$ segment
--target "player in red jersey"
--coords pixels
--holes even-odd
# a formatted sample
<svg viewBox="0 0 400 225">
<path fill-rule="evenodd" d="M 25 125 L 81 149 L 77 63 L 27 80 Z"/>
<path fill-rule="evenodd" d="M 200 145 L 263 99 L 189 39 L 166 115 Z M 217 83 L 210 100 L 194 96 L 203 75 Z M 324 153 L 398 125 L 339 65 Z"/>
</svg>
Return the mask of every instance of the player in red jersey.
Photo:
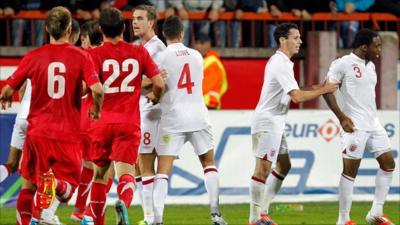
<svg viewBox="0 0 400 225">
<path fill-rule="evenodd" d="M 92 91 L 94 104 L 90 114 L 93 119 L 99 119 L 103 96 L 103 91 L 97 75 L 93 67 L 93 63 L 89 54 L 67 43 L 71 32 L 71 15 L 67 8 L 61 7 L 54 7 L 48 14 L 46 21 L 46 29 L 50 36 L 50 44 L 41 47 L 30 52 L 25 56 L 12 76 L 7 79 L 7 85 L 1 90 L 0 101 L 3 109 L 11 104 L 13 92 L 21 87 L 26 79 L 30 79 L 32 84 L 32 96 L 28 120 L 29 126 L 20 169 L 22 176 L 35 186 L 23 186 L 21 192 L 25 189 L 24 196 L 18 204 L 22 207 L 25 213 L 21 215 L 21 224 L 28 224 L 30 219 L 32 224 L 38 224 L 41 209 L 48 208 L 56 195 L 61 202 L 67 202 L 71 197 L 78 182 L 81 166 L 81 152 L 80 135 L 76 131 L 80 125 L 80 101 L 82 93 L 83 80 Z M 35 187 L 37 194 L 32 216 L 30 207 L 33 201 Z"/>
<path fill-rule="evenodd" d="M 164 87 L 164 83 L 157 67 L 144 47 L 133 45 L 123 41 L 124 19 L 120 11 L 115 8 L 107 8 L 102 11 L 99 20 L 101 29 L 104 35 L 104 44 L 90 51 L 104 89 L 104 102 L 101 119 L 91 125 L 89 132 L 92 142 L 92 159 L 95 164 L 94 171 L 94 178 L 90 196 L 90 202 L 82 220 L 81 224 L 93 224 L 100 225 L 104 224 L 104 218 L 106 198 L 107 171 L 111 163 L 114 162 L 118 179 L 117 193 L 119 199 L 116 203 L 115 207 L 117 214 L 118 224 L 129 224 L 127 212 L 133 197 L 134 189 L 134 170 L 137 159 L 141 133 L 140 128 L 139 100 L 142 78 L 142 74 L 146 74 L 152 81 L 153 85 L 152 91 L 147 97 L 155 103 L 158 102 Z"/>
<path fill-rule="evenodd" d="M 81 105 L 82 103 L 81 112 L 81 125 L 80 129 L 82 140 L 82 168 L 79 183 L 77 190 L 77 195 L 74 209 L 71 214 L 70 219 L 76 222 L 80 222 L 82 218 L 83 214 L 85 210 L 87 199 L 89 195 L 91 184 L 93 177 L 93 167 L 90 155 L 91 143 L 88 132 L 88 130 L 91 124 L 91 119 L 87 116 L 89 112 L 90 108 L 93 103 L 92 97 L 90 93 L 88 93 L 82 97 Z M 100 29 L 99 23 L 96 21 L 87 21 L 82 25 L 80 34 L 81 44 L 81 48 L 82 48 L 88 51 L 99 46 L 103 43 L 103 35 Z M 108 189 L 111 188 L 113 173 L 108 182 Z"/>
</svg>

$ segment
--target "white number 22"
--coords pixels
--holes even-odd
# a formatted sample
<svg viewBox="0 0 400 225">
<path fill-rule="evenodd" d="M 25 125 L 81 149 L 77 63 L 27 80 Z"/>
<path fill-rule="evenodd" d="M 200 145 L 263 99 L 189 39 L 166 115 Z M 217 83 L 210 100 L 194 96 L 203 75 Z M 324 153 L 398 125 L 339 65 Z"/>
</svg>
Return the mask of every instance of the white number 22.
<svg viewBox="0 0 400 225">
<path fill-rule="evenodd" d="M 130 74 L 123 79 L 123 80 L 120 87 L 110 87 L 113 82 L 117 79 L 120 74 L 120 68 L 119 64 L 116 60 L 112 59 L 108 59 L 104 61 L 102 70 L 107 72 L 110 71 L 110 65 L 112 68 L 112 73 L 103 84 L 105 94 L 106 93 L 128 92 L 133 92 L 135 88 L 134 86 L 128 86 L 129 83 L 138 75 L 139 71 L 139 64 L 137 60 L 133 59 L 127 59 L 123 61 L 122 66 L 122 72 L 128 72 L 129 67 L 131 64 L 132 68 L 132 70 Z"/>
</svg>

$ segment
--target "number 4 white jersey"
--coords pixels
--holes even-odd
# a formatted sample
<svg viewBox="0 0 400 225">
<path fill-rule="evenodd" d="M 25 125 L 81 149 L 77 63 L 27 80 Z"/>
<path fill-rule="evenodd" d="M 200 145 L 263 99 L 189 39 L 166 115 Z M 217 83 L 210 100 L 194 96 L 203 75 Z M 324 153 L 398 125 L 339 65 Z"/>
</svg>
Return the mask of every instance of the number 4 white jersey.
<svg viewBox="0 0 400 225">
<path fill-rule="evenodd" d="M 161 53 L 161 63 L 160 68 L 166 70 L 168 74 L 166 81 L 166 91 L 160 101 L 162 113 L 160 124 L 161 129 L 168 132 L 175 133 L 196 131 L 204 129 L 209 126 L 208 117 L 208 111 L 203 101 L 202 89 L 203 73 L 203 58 L 199 52 L 185 46 L 181 43 L 169 44 L 166 50 Z"/>
</svg>

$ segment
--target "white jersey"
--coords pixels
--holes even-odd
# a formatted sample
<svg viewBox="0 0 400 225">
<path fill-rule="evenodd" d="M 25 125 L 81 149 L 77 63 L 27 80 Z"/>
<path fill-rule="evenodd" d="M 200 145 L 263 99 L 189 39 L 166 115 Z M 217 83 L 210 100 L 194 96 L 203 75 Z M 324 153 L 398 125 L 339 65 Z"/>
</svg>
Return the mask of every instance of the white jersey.
<svg viewBox="0 0 400 225">
<path fill-rule="evenodd" d="M 167 49 L 161 53 L 161 68 L 166 70 L 168 74 L 166 81 L 166 91 L 160 101 L 162 113 L 161 117 L 160 126 L 162 130 L 172 133 L 188 132 L 201 130 L 206 128 L 209 126 L 208 117 L 208 111 L 203 101 L 202 89 L 203 73 L 203 58 L 199 52 L 185 46 L 181 43 L 169 44 Z"/>
<path fill-rule="evenodd" d="M 370 61 L 366 64 L 365 60 L 352 53 L 351 53 L 332 62 L 327 76 L 330 81 L 341 81 L 340 92 L 342 96 L 343 104 L 343 113 L 349 117 L 353 122 L 356 129 L 368 131 L 383 129 L 379 122 L 377 115 L 377 111 L 375 99 L 375 88 L 377 81 L 377 76 L 374 63 Z"/>
<path fill-rule="evenodd" d="M 20 106 L 16 119 L 27 119 L 29 112 L 31 100 L 31 95 L 32 89 L 31 82 L 28 78 L 26 81 L 26 87 L 23 98 L 22 99 L 20 103 Z"/>
<path fill-rule="evenodd" d="M 160 60 L 159 53 L 166 49 L 166 46 L 155 34 L 144 46 L 149 53 L 154 62 L 156 63 L 158 67 L 160 66 L 159 62 Z M 145 96 L 149 93 L 151 92 L 151 87 L 150 89 L 146 89 L 142 88 L 140 99 L 140 107 L 141 111 L 147 111 L 155 108 L 159 108 L 159 105 L 154 105 L 151 103 L 149 103 Z"/>
<path fill-rule="evenodd" d="M 260 132 L 266 131 L 274 133 L 283 133 L 285 125 L 287 113 L 288 111 L 291 98 L 288 94 L 291 91 L 295 89 L 299 89 L 298 85 L 294 77 L 293 65 L 294 65 L 287 55 L 280 51 L 276 51 L 276 53 L 271 57 L 266 65 L 264 73 L 264 80 L 260 98 L 255 110 L 255 114 L 252 121 L 251 132 L 253 134 Z"/>
</svg>

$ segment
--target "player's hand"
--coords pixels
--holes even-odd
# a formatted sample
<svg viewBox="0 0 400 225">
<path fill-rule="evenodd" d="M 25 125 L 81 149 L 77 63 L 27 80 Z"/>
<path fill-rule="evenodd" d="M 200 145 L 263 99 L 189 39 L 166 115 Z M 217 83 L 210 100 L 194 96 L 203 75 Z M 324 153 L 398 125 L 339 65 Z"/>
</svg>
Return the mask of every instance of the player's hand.
<svg viewBox="0 0 400 225">
<path fill-rule="evenodd" d="M 148 102 L 152 102 L 153 104 L 154 105 L 158 103 L 159 102 L 159 98 L 156 97 L 153 92 L 150 92 L 150 93 L 146 95 L 146 97 L 148 100 Z"/>
<path fill-rule="evenodd" d="M 96 110 L 94 107 L 90 109 L 89 112 L 89 117 L 94 121 L 96 121 L 100 119 L 101 115 L 99 110 Z"/>
<path fill-rule="evenodd" d="M 160 74 L 164 81 L 165 81 L 168 76 L 168 72 L 164 69 L 161 69 L 160 72 Z"/>
<path fill-rule="evenodd" d="M 345 115 L 343 115 L 340 119 L 340 123 L 342 127 L 345 132 L 350 133 L 354 132 L 354 125 L 351 119 Z"/>
<path fill-rule="evenodd" d="M 325 81 L 324 85 L 323 86 L 326 92 L 324 93 L 332 93 L 336 91 L 339 87 L 340 83 L 340 81 L 334 81 L 336 82 L 330 81 Z"/>
<path fill-rule="evenodd" d="M 4 110 L 7 108 L 10 108 L 12 104 L 12 95 L 11 97 L 7 97 L 5 94 L 1 94 L 0 97 L 0 99 L 1 109 Z"/>
</svg>

